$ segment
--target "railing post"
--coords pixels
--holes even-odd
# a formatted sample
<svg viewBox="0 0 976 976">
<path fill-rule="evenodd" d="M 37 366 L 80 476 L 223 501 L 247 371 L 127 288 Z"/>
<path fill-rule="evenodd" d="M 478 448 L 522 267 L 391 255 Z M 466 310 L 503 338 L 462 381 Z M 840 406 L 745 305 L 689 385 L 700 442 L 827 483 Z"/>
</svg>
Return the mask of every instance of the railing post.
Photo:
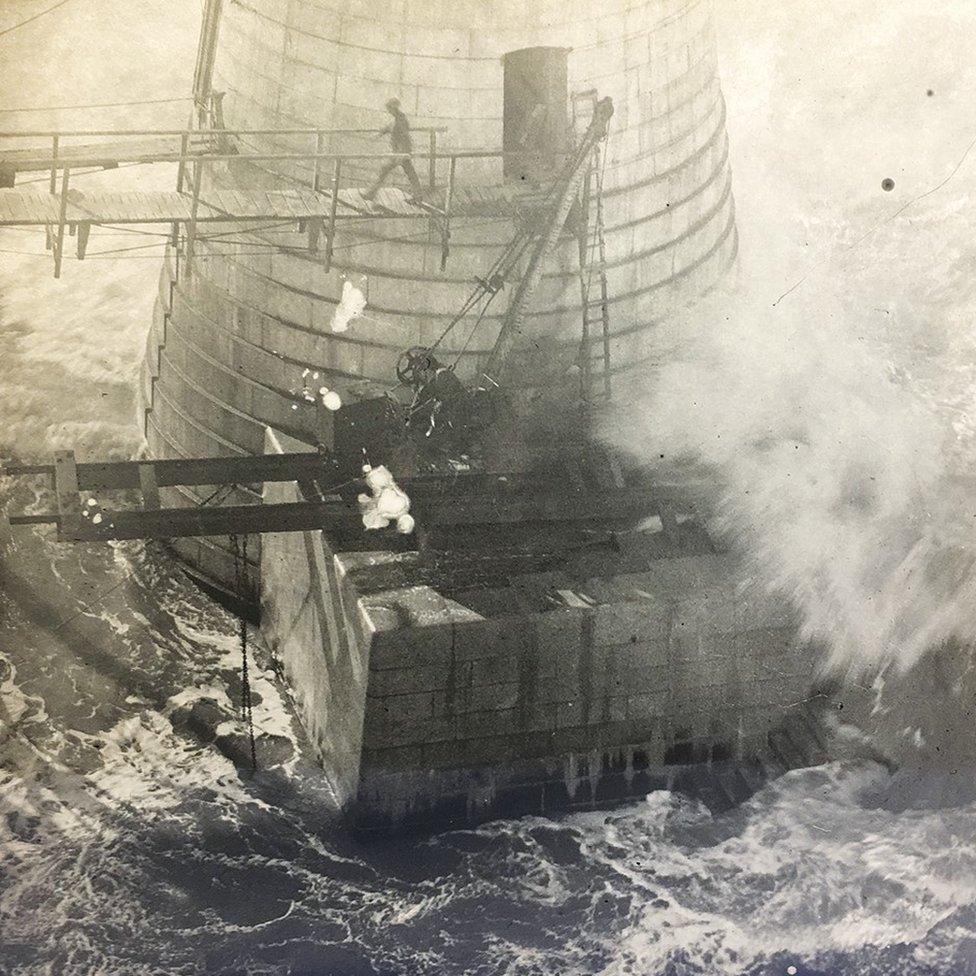
<svg viewBox="0 0 976 976">
<path fill-rule="evenodd" d="M 57 161 L 59 154 L 59 136 L 55 134 L 52 138 L 52 164 L 50 176 L 50 192 L 52 195 L 56 192 L 57 186 Z"/>
<path fill-rule="evenodd" d="M 436 164 L 437 142 L 437 135 L 436 131 L 432 129 L 429 133 L 429 187 L 432 191 L 436 185 Z"/>
<path fill-rule="evenodd" d="M 341 158 L 335 158 L 331 189 L 330 214 L 327 235 L 327 242 L 325 260 L 325 271 L 328 272 L 331 268 L 339 195 L 339 189 L 341 169 Z"/>
<path fill-rule="evenodd" d="M 189 280 L 192 275 L 192 268 L 197 225 L 197 218 L 201 186 L 203 166 L 201 160 L 194 160 L 194 169 L 193 190 L 190 219 L 187 224 L 186 241 L 186 249 L 184 265 L 185 269 L 185 277 Z"/>
<path fill-rule="evenodd" d="M 177 191 L 182 193 L 185 180 L 186 166 L 186 159 L 188 155 L 189 143 L 189 132 L 185 131 L 181 134 L 180 162 L 178 166 L 177 183 Z"/>
<path fill-rule="evenodd" d="M 452 155 L 450 161 L 448 181 L 445 198 L 445 212 L 442 235 L 441 271 L 445 271 L 448 255 L 451 232 L 450 227 L 453 191 L 454 191 L 457 156 Z"/>
<path fill-rule="evenodd" d="M 316 132 L 315 155 L 312 187 L 314 192 L 319 192 L 320 167 L 321 161 L 320 157 L 324 150 L 325 134 L 320 130 Z"/>
<path fill-rule="evenodd" d="M 70 169 L 65 165 L 63 172 L 60 201 L 58 230 L 54 250 L 54 259 L 55 263 L 54 278 L 60 278 L 64 243 L 68 197 L 69 179 Z"/>
</svg>

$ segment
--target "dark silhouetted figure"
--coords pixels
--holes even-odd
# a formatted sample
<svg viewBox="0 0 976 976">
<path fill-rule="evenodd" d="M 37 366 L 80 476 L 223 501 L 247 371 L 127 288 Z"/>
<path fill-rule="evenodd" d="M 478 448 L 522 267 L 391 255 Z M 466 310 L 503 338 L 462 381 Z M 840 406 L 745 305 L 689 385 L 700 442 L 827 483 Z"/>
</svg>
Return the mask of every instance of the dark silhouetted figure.
<svg viewBox="0 0 976 976">
<path fill-rule="evenodd" d="M 363 194 L 365 199 L 371 200 L 392 172 L 401 166 L 410 183 L 412 191 L 411 202 L 417 202 L 423 197 L 423 188 L 409 155 L 413 149 L 409 122 L 406 116 L 401 110 L 399 100 L 393 97 L 386 104 L 386 108 L 393 118 L 393 122 L 379 133 L 383 135 L 389 135 L 391 148 L 394 153 L 407 155 L 402 158 L 391 158 L 382 167 L 373 186 Z"/>
</svg>

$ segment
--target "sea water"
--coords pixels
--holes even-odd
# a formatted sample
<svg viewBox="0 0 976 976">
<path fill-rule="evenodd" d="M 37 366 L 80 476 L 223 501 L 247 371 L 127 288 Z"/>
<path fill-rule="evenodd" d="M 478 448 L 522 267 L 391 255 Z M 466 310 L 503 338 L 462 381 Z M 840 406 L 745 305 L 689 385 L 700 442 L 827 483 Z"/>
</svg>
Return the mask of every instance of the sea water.
<svg viewBox="0 0 976 976">
<path fill-rule="evenodd" d="M 359 846 L 334 819 L 332 801 L 266 650 L 256 645 L 251 669 L 260 771 L 248 772 L 241 722 L 237 622 L 188 583 L 161 547 L 134 542 L 97 546 L 59 546 L 45 529 L 0 529 L 0 973 L 5 974 L 649 974 L 976 974 L 976 798 L 965 784 L 946 802 L 935 789 L 905 800 L 888 768 L 856 757 L 788 774 L 730 813 L 716 816 L 682 796 L 658 791 L 615 812 L 497 822 L 474 829 Z M 843 665 L 869 646 L 874 666 L 922 648 L 910 639 L 928 624 L 925 601 L 882 642 L 854 620 L 859 593 L 831 587 L 831 549 L 810 542 L 823 527 L 875 529 L 863 496 L 878 467 L 901 502 L 917 476 L 930 498 L 946 498 L 938 479 L 956 475 L 971 455 L 973 276 L 966 198 L 948 189 L 888 219 L 913 193 L 881 206 L 873 172 L 859 205 L 846 214 L 805 187 L 788 227 L 793 255 L 812 240 L 811 258 L 776 263 L 757 227 L 782 228 L 741 165 L 737 175 L 745 282 L 695 322 L 701 355 L 690 367 L 677 364 L 631 415 L 627 448 L 650 455 L 663 413 L 660 390 L 681 391 L 689 367 L 704 389 L 718 377 L 745 424 L 716 423 L 724 402 L 713 397 L 695 437 L 672 416 L 670 433 L 717 478 L 742 542 L 756 546 L 757 570 L 807 609 L 811 629 Z M 141 447 L 133 394 L 158 271 L 157 260 L 94 254 L 144 242 L 95 230 L 85 264 L 68 259 L 60 282 L 49 279 L 50 258 L 11 252 L 43 252 L 42 236 L 5 231 L 0 316 L 0 455 L 39 459 L 64 446 L 88 457 L 129 457 Z M 772 106 L 786 136 L 797 136 L 799 108 L 768 97 L 785 74 L 781 61 L 809 37 L 820 13 L 809 9 L 798 41 L 745 4 L 738 30 L 749 43 L 730 67 L 748 70 L 749 84 L 726 78 L 734 137 L 737 104 L 753 112 L 739 128 L 738 158 L 782 146 L 756 119 Z M 833 499 L 799 535 L 782 503 L 799 452 L 807 479 L 843 461 Z M 164 63 L 159 47 L 175 30 L 162 6 L 139 1 L 115 27 L 128 44 L 149 23 L 159 41 L 143 53 L 143 63 Z M 35 64 L 81 57 L 68 32 L 23 40 Z M 66 98 L 63 84 L 32 77 L 21 63 L 17 103 Z M 859 53 L 881 75 L 880 60 L 861 44 L 873 25 L 854 17 L 852 30 L 833 39 L 841 57 Z M 4 511 L 40 510 L 51 500 L 9 481 L 0 488 Z M 905 429 L 938 438 L 939 451 L 914 452 L 894 435 Z M 180 69 L 131 79 L 130 91 L 150 96 Z M 846 397 L 859 407 L 832 445 L 826 435 Z M 862 346 L 867 396 L 853 396 L 859 374 L 841 354 Z M 939 627 L 957 627 L 959 591 L 934 589 L 948 600 Z M 864 566 L 864 547 L 850 544 L 836 580 Z M 799 383 L 782 384 L 775 363 L 805 363 Z M 746 454 L 704 442 L 702 430 L 739 440 Z M 945 89 L 951 76 L 943 64 L 918 84 Z M 141 172 L 139 186 L 170 184 L 172 172 Z M 951 536 L 961 511 L 940 510 L 940 528 Z M 965 149 L 965 138 L 939 163 L 945 176 Z M 87 177 L 87 185 L 116 186 L 121 172 Z M 752 375 L 765 411 L 747 408 Z M 784 396 L 796 388 L 828 393 L 815 400 Z M 727 324 L 729 338 L 715 345 L 705 334 Z M 12 2 L 7 18 L 34 12 L 29 4 Z M 865 252 L 859 241 L 875 225 L 881 233 Z M 880 20 L 896 41 L 906 23 Z M 161 121 L 152 108 L 127 122 Z M 37 125 L 80 121 L 33 115 Z M 898 524 L 898 511 L 883 511 L 885 526 Z M 88 113 L 83 124 L 105 124 L 106 116 Z M 796 62 L 812 76 L 816 57 Z M 901 580 L 880 571 L 880 588 Z M 770 309 L 802 277 L 803 285 Z"/>
</svg>

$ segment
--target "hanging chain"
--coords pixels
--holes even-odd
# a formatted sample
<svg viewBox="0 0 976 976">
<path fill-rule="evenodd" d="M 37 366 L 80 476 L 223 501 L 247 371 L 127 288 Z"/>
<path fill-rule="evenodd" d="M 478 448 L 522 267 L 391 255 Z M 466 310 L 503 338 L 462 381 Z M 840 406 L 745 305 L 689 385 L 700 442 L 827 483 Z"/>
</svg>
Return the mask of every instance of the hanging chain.
<svg viewBox="0 0 976 976">
<path fill-rule="evenodd" d="M 241 671 L 241 720 L 247 724 L 252 770 L 257 771 L 256 748 L 248 664 L 247 636 L 247 621 L 242 608 L 239 618 L 239 630 L 242 662 Z M 245 602 L 249 597 L 249 571 L 247 557 L 247 535 L 243 536 L 241 541 L 236 534 L 230 537 L 234 554 L 236 592 L 239 599 Z"/>
</svg>

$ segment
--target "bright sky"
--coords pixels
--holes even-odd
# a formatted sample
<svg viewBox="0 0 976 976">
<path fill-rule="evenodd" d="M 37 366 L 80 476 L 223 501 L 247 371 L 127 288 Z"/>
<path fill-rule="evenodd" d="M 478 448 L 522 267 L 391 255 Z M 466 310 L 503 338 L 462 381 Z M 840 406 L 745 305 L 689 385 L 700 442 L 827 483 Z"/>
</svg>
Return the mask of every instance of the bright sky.
<svg viewBox="0 0 976 976">
<path fill-rule="evenodd" d="M 939 182 L 957 163 L 976 133 L 976 0 L 728 0 L 715 0 L 723 84 L 728 106 L 740 219 L 767 209 L 770 202 L 804 211 L 809 207 L 852 212 L 871 205 L 890 209 Z M 885 177 L 895 180 L 895 189 L 888 194 L 880 189 Z M 967 186 L 956 186 L 954 193 L 968 192 Z"/>
</svg>

